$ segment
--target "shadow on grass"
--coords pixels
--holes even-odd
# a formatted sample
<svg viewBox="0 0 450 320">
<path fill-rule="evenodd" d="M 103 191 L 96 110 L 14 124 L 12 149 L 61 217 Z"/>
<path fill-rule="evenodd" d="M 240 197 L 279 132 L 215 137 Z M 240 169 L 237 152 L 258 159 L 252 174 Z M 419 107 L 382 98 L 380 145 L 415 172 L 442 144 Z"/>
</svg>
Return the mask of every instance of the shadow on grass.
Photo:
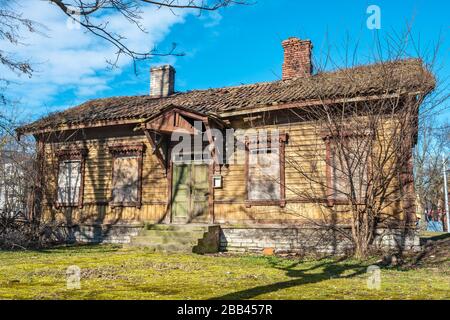
<svg viewBox="0 0 450 320">
<path fill-rule="evenodd" d="M 353 264 L 341 263 L 347 258 L 343 258 L 338 260 L 321 262 L 311 267 L 304 269 L 294 269 L 303 262 L 299 261 L 295 262 L 285 267 L 278 266 L 276 261 L 270 261 L 273 268 L 285 271 L 287 276 L 291 277 L 292 280 L 283 281 L 251 288 L 231 293 L 218 297 L 213 298 L 210 300 L 223 300 L 246 299 L 251 299 L 263 294 L 267 294 L 281 290 L 303 285 L 329 280 L 331 278 L 339 278 L 343 279 L 347 278 L 351 278 L 366 272 L 367 266 L 361 263 L 351 263 Z M 309 273 L 309 272 L 322 269 L 320 273 Z M 343 275 L 348 271 L 352 271 L 352 273 L 348 275 Z"/>
<path fill-rule="evenodd" d="M 65 244 L 42 248 L 31 248 L 18 250 L 16 249 L 0 249 L 1 252 L 35 253 L 48 254 L 66 252 L 95 252 L 95 251 L 104 253 L 117 251 L 123 247 L 121 245 L 109 244 L 108 245 L 92 243 L 78 243 L 74 244 Z"/>
</svg>

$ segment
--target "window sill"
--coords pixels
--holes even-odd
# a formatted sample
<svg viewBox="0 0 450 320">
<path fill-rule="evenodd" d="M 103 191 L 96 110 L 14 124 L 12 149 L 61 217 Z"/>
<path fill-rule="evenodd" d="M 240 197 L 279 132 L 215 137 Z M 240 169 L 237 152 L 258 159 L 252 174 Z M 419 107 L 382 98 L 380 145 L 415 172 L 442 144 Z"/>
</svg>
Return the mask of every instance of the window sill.
<svg viewBox="0 0 450 320">
<path fill-rule="evenodd" d="M 285 207 L 286 205 L 286 200 L 284 199 L 282 200 L 245 200 L 245 207 L 249 208 L 253 206 L 274 206 Z"/>
</svg>

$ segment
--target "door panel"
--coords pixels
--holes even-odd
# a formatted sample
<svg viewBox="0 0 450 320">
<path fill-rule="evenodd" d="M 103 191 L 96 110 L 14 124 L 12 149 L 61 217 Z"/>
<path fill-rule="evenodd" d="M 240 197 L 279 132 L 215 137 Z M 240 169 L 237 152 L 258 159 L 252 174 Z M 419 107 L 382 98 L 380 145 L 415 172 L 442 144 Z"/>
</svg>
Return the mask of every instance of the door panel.
<svg viewBox="0 0 450 320">
<path fill-rule="evenodd" d="M 172 194 L 172 222 L 179 223 L 186 223 L 195 220 L 199 222 L 207 221 L 208 216 L 209 178 L 208 166 L 205 164 L 193 164 L 173 164 L 173 171 Z"/>
<path fill-rule="evenodd" d="M 174 165 L 173 168 L 172 196 L 172 220 L 183 220 L 179 222 L 182 222 L 188 220 L 190 205 L 190 188 L 189 184 L 190 180 L 190 169 L 189 165 L 181 164 L 183 165 Z"/>
<path fill-rule="evenodd" d="M 208 166 L 203 164 L 192 164 L 191 167 L 192 177 L 191 208 L 191 215 L 192 219 L 207 219 L 208 213 L 209 182 L 208 175 Z"/>
</svg>

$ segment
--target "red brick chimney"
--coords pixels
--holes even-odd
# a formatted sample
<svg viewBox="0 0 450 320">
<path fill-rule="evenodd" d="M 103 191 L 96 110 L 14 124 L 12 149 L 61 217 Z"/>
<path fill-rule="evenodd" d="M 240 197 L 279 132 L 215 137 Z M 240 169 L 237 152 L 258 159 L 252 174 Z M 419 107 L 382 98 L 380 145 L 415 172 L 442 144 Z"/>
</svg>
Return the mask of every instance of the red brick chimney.
<svg viewBox="0 0 450 320">
<path fill-rule="evenodd" d="M 310 40 L 301 40 L 295 37 L 291 37 L 281 43 L 284 49 L 284 60 L 282 68 L 282 79 L 284 80 L 301 77 L 307 77 L 311 76 L 312 72 L 311 55 L 312 48 L 312 44 Z"/>
</svg>

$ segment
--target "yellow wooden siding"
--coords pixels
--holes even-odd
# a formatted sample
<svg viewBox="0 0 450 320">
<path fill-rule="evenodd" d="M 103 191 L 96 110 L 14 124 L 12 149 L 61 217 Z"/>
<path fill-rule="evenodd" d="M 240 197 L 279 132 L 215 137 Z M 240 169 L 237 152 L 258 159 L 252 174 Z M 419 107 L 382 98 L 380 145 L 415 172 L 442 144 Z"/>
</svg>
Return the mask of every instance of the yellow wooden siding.
<svg viewBox="0 0 450 320">
<path fill-rule="evenodd" d="M 160 221 L 165 214 L 167 207 L 167 179 L 162 168 L 155 155 L 151 153 L 152 149 L 146 138 L 142 136 L 100 140 L 88 140 L 79 145 L 88 149 L 85 165 L 83 201 L 83 208 L 63 209 L 56 209 L 47 205 L 44 212 L 47 217 L 54 216 L 58 219 L 67 220 L 67 214 L 74 221 L 97 222 L 136 221 Z M 147 145 L 143 156 L 142 177 L 142 208 L 128 207 L 111 209 L 106 203 L 111 199 L 112 164 L 112 157 L 108 150 L 108 145 L 122 143 L 127 144 L 141 142 Z M 53 196 L 56 192 L 55 177 L 56 177 L 54 152 L 64 144 L 47 144 L 45 148 L 46 154 L 46 165 L 47 171 L 45 184 L 47 188 L 45 195 Z M 44 203 L 52 202 L 52 198 L 44 196 Z"/>
<path fill-rule="evenodd" d="M 152 149 L 145 136 L 83 141 L 82 145 L 89 150 L 86 160 L 83 200 L 84 204 L 83 208 L 65 209 L 66 216 L 60 211 L 46 205 L 45 214 L 49 217 L 53 216 L 76 221 L 94 221 L 106 223 L 122 221 L 136 221 L 159 222 L 167 215 L 168 180 L 156 156 L 151 153 Z M 325 209 L 324 204 L 306 203 L 305 193 L 309 193 L 318 199 L 326 197 L 326 189 L 317 184 L 312 184 L 300 175 L 297 168 L 301 166 L 305 172 L 313 171 L 311 163 L 315 162 L 315 170 L 324 185 L 326 180 L 326 169 L 325 162 L 326 146 L 316 126 L 307 122 L 266 126 L 261 126 L 256 128 L 276 129 L 288 133 L 289 139 L 285 151 L 286 159 L 285 174 L 287 203 L 285 209 L 278 206 L 245 206 L 245 167 L 243 158 L 239 159 L 241 163 L 222 166 L 223 187 L 215 190 L 214 218 L 217 223 L 238 223 L 292 224 L 314 220 L 332 219 L 336 218 L 342 220 L 349 217 L 344 211 L 345 206 L 337 206 L 337 217 L 330 217 L 331 213 Z M 106 203 L 110 200 L 111 190 L 112 166 L 112 158 L 108 150 L 109 144 L 142 142 L 147 146 L 143 158 L 142 191 L 142 205 L 141 209 L 132 207 L 111 209 Z M 60 146 L 47 144 L 45 148 L 46 152 L 46 168 L 55 168 L 54 151 Z M 47 195 L 55 194 L 56 173 L 46 174 Z M 400 201 L 396 206 L 386 209 L 387 214 L 399 214 L 402 210 Z M 236 133 L 245 135 L 247 130 L 241 129 Z M 44 198 L 44 203 L 52 201 Z"/>
</svg>

